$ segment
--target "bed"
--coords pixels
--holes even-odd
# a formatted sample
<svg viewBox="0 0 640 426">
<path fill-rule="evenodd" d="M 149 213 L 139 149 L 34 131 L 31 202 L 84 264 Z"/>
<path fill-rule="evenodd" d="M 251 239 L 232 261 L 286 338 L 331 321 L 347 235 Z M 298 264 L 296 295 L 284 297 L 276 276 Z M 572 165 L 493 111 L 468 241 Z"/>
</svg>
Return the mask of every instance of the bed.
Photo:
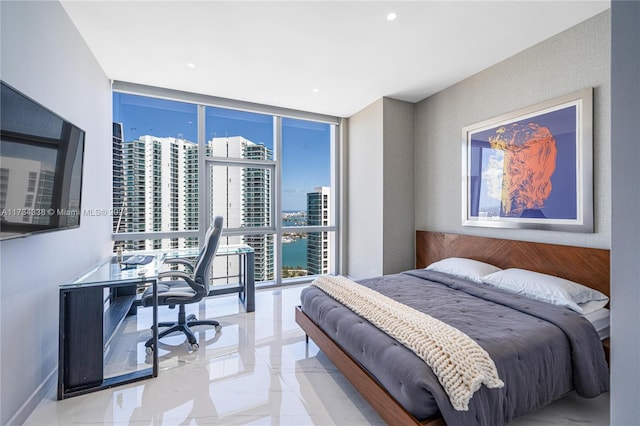
<svg viewBox="0 0 640 426">
<path fill-rule="evenodd" d="M 388 424 L 502 424 L 538 408 L 575 390 L 580 395 L 591 397 L 608 390 L 608 376 L 602 339 L 584 315 L 540 301 L 511 296 L 500 289 L 495 289 L 435 270 L 425 271 L 423 267 L 448 258 L 472 259 L 490 264 L 502 269 L 519 268 L 551 275 L 583 284 L 609 296 L 609 251 L 605 250 L 422 231 L 416 231 L 416 270 L 358 282 L 416 309 L 422 310 L 467 334 L 479 343 L 493 359 L 504 386 L 498 389 L 482 386 L 475 391 L 466 410 L 454 409 L 431 369 L 415 354 L 315 286 L 303 291 L 301 306 L 296 308 L 296 322 L 384 419 Z M 470 311 L 484 305 L 481 326 Z"/>
</svg>

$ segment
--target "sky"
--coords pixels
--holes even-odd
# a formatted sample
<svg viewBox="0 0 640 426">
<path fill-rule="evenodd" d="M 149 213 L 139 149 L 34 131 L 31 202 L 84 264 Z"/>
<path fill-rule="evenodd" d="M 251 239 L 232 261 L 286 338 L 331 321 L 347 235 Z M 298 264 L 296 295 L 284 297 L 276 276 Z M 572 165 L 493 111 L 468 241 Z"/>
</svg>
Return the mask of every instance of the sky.
<svg viewBox="0 0 640 426">
<path fill-rule="evenodd" d="M 284 211 L 306 210 L 306 194 L 321 186 L 330 186 L 330 142 L 331 126 L 327 124 L 287 118 L 283 118 L 282 135 L 282 189 L 282 205 Z M 195 104 L 172 101 L 113 92 L 113 121 L 123 123 L 124 141 L 132 141 L 143 135 L 151 135 L 159 137 L 180 137 L 193 142 L 197 142 L 197 108 Z M 262 144 L 272 149 L 274 148 L 272 116 L 207 106 L 205 114 L 205 133 L 207 141 L 214 137 L 241 136 L 255 143 Z"/>
</svg>

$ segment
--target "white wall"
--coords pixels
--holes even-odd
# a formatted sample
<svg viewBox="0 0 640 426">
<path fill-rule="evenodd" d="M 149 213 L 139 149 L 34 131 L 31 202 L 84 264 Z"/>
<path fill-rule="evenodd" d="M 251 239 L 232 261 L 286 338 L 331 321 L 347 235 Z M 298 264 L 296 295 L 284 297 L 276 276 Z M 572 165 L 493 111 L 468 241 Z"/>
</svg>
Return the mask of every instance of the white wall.
<svg viewBox="0 0 640 426">
<path fill-rule="evenodd" d="M 380 99 L 348 119 L 348 127 L 347 166 L 348 198 L 345 206 L 346 212 L 347 256 L 346 273 L 353 278 L 362 278 L 383 275 L 383 241 L 382 237 L 383 215 L 383 128 L 383 99 Z"/>
<path fill-rule="evenodd" d="M 348 119 L 347 178 L 349 188 L 346 206 L 347 227 L 347 274 L 355 278 L 364 278 L 399 272 L 413 268 L 415 264 L 415 241 L 413 187 L 414 104 L 387 98 L 382 98 Z"/>
<path fill-rule="evenodd" d="M 612 164 L 612 281 L 611 362 L 611 425 L 626 425 L 637 424 L 640 418 L 640 404 L 638 404 L 640 392 L 640 333 L 637 328 L 640 323 L 640 221 L 638 215 L 640 208 L 640 192 L 638 188 L 640 164 L 640 53 L 640 2 L 613 1 L 612 6 Z"/>
<path fill-rule="evenodd" d="M 0 327 L 0 424 L 19 424 L 27 417 L 46 392 L 57 381 L 58 341 L 58 285 L 75 276 L 109 253 L 110 249 L 111 217 L 82 215 L 80 228 L 37 235 L 1 242 Z M 109 209 L 111 205 L 111 94 L 109 81 L 59 3 L 46 1 L 26 2 L 1 1 L 1 79 L 86 131 L 83 179 L 82 210 Z"/>
<path fill-rule="evenodd" d="M 415 149 L 416 169 L 415 186 L 416 229 L 457 233 L 602 248 L 610 248 L 611 209 L 610 100 L 610 12 L 606 11 L 446 89 L 420 102 L 416 107 L 416 145 Z M 594 154 L 594 233 L 578 233 L 531 230 L 514 230 L 472 227 L 463 227 L 461 223 L 462 153 L 462 127 L 583 89 L 594 86 Z"/>
</svg>

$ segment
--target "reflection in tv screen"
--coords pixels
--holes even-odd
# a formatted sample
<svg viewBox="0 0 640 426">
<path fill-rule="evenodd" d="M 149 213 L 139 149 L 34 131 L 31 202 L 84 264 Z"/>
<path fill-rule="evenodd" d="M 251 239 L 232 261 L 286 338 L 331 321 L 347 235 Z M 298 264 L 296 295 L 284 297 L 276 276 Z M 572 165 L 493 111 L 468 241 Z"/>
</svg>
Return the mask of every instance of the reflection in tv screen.
<svg viewBox="0 0 640 426">
<path fill-rule="evenodd" d="M 77 227 L 80 223 L 81 212 L 80 208 L 84 143 L 84 131 L 2 82 L 1 107 L 0 172 L 0 238 L 4 239 L 27 235 L 38 232 Z"/>
</svg>

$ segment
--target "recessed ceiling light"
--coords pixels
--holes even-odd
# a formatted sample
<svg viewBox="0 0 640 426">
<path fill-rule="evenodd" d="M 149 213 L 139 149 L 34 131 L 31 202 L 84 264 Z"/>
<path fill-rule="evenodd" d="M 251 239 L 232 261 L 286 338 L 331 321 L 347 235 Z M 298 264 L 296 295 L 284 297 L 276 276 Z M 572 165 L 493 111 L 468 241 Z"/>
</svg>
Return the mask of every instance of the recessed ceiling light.
<svg viewBox="0 0 640 426">
<path fill-rule="evenodd" d="M 396 19 L 397 17 L 396 13 L 392 12 L 390 12 L 387 16 L 387 20 L 392 21 Z"/>
<path fill-rule="evenodd" d="M 194 63 L 187 63 L 187 66 L 190 68 L 194 68 L 196 67 Z"/>
<path fill-rule="evenodd" d="M 318 93 L 319 91 L 319 89 L 315 88 L 313 90 L 314 93 Z"/>
</svg>

